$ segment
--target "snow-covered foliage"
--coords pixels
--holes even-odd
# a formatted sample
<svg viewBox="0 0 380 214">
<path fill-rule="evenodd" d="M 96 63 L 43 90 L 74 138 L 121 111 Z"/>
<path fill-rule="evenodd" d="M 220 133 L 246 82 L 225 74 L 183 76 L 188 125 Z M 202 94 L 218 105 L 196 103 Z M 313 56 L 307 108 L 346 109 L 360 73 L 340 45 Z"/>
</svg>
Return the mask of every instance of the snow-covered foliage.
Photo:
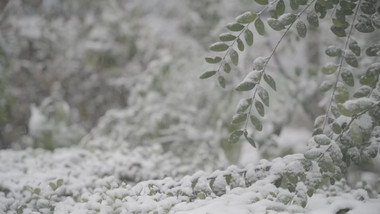
<svg viewBox="0 0 380 214">
<path fill-rule="evenodd" d="M 331 32 L 339 37 L 345 32 L 341 25 L 353 25 L 359 10 L 360 18 L 353 28 L 362 33 L 379 27 L 378 19 L 380 11 L 373 11 L 368 5 L 380 6 L 377 2 L 366 0 L 360 5 L 344 0 L 338 5 L 328 1 L 302 0 L 292 1 L 274 0 L 239 1 L 219 0 L 208 1 L 112 0 L 59 1 L 55 0 L 0 1 L 0 148 L 0 192 L 0 213 L 295 213 L 376 213 L 380 207 L 379 166 L 369 164 L 378 153 L 380 138 L 380 115 L 379 46 L 376 35 L 365 37 L 350 32 L 344 42 L 313 30 L 329 31 L 330 22 L 321 16 L 335 8 L 330 17 L 336 18 Z M 217 56 L 206 56 L 206 47 L 219 35 L 220 41 L 208 46 Z M 302 136 L 281 137 L 288 130 L 293 130 L 292 135 L 308 135 L 308 141 Z M 238 141 L 242 138 L 256 148 L 249 150 Z M 321 66 L 326 60 L 321 47 L 328 47 L 325 53 L 333 61 Z M 214 81 L 199 81 L 213 76 L 217 76 Z M 207 71 L 206 62 L 216 67 Z M 346 7 L 357 12 L 348 15 Z"/>
</svg>

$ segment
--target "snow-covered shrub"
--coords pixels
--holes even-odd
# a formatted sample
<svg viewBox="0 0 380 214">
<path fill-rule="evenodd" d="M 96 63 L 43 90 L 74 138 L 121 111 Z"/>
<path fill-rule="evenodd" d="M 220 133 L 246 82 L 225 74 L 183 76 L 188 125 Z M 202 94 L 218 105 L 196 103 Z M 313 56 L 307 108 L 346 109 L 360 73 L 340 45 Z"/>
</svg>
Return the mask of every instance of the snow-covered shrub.
<svg viewBox="0 0 380 214">
<path fill-rule="evenodd" d="M 291 192 L 298 192 L 296 185 L 304 183 L 310 197 L 320 185 L 329 183 L 333 184 L 345 176 L 351 163 L 364 164 L 377 156 L 379 147 L 379 123 L 380 99 L 379 95 L 380 85 L 379 78 L 380 74 L 378 34 L 380 11 L 379 2 L 370 0 L 362 1 L 350 1 L 346 0 L 338 1 L 290 1 L 287 5 L 283 0 L 267 1 L 256 0 L 263 7 L 258 13 L 249 11 L 242 14 L 226 26 L 228 32 L 219 35 L 219 41 L 210 45 L 209 49 L 217 55 L 204 58 L 207 63 L 214 65 L 212 69 L 203 73 L 200 78 L 205 79 L 215 76 L 221 87 L 225 89 L 227 79 L 239 65 L 242 53 L 254 43 L 254 36 L 270 35 L 279 30 L 282 34 L 268 55 L 261 55 L 254 59 L 252 65 L 252 71 L 248 70 L 243 80 L 236 84 L 235 91 L 243 92 L 246 97 L 239 102 L 236 113 L 232 118 L 232 123 L 236 125 L 229 139 L 230 143 L 237 143 L 241 137 L 246 139 L 251 145 L 260 149 L 263 145 L 256 145 L 257 132 L 263 131 L 263 117 L 269 111 L 270 95 L 269 90 L 277 91 L 278 85 L 276 79 L 272 77 L 272 73 L 276 73 L 269 65 L 273 60 L 279 65 L 279 60 L 276 55 L 285 39 L 298 41 L 307 36 L 328 27 L 331 36 L 335 36 L 332 44 L 326 48 L 325 54 L 333 59 L 327 60 L 326 65 L 315 64 L 313 80 L 321 82 L 319 89 L 323 95 L 319 101 L 319 105 L 324 109 L 323 113 L 315 118 L 313 136 L 308 143 L 308 150 L 304 153 L 302 173 L 305 173 L 306 181 L 300 178 L 298 172 L 289 172 L 282 175 L 278 182 Z M 309 68 L 298 67 L 295 76 L 308 72 Z M 280 73 L 287 72 L 288 68 L 279 68 Z M 312 172 L 316 170 L 321 173 L 318 177 Z M 314 91 L 312 85 L 306 88 L 310 91 Z M 292 80 L 294 75 L 286 74 Z M 320 71 L 322 75 L 316 75 Z"/>
</svg>

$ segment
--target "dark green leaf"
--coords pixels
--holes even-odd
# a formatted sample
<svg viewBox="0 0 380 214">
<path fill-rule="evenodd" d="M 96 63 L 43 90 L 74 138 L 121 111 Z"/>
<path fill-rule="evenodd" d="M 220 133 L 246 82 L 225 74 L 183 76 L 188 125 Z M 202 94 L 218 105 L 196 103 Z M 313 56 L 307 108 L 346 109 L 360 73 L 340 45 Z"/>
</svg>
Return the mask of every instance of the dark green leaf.
<svg viewBox="0 0 380 214">
<path fill-rule="evenodd" d="M 258 86 L 257 91 L 258 89 L 258 94 L 264 104 L 269 107 L 269 95 L 267 91 L 263 88 L 260 86 Z"/>
<path fill-rule="evenodd" d="M 244 25 L 237 23 L 231 23 L 226 26 L 228 30 L 233 31 L 242 31 L 240 30 L 244 29 Z"/>
<path fill-rule="evenodd" d="M 304 157 L 309 160 L 313 160 L 316 159 L 322 155 L 322 152 L 318 149 L 310 149 L 312 150 L 307 150 L 309 151 L 305 152 Z"/>
<path fill-rule="evenodd" d="M 351 42 L 349 44 L 349 48 L 356 56 L 360 56 L 360 54 L 361 50 L 359 45 L 358 44 L 355 40 L 351 40 Z"/>
<path fill-rule="evenodd" d="M 222 58 L 217 56 L 213 58 L 211 57 L 206 57 L 205 60 L 207 63 L 214 64 L 221 62 Z"/>
<path fill-rule="evenodd" d="M 248 28 L 244 33 L 244 37 L 247 45 L 250 46 L 253 44 L 253 35 L 252 30 L 251 32 Z"/>
<path fill-rule="evenodd" d="M 238 85 L 235 89 L 235 90 L 240 91 L 248 91 L 254 88 L 256 84 L 252 81 L 245 80 L 240 83 Z"/>
<path fill-rule="evenodd" d="M 229 33 L 222 33 L 224 34 L 220 34 L 219 39 L 222 41 L 232 41 L 236 39 L 236 36 L 233 35 Z"/>
<path fill-rule="evenodd" d="M 248 99 L 241 99 L 239 102 L 236 112 L 238 113 L 242 113 L 246 111 L 251 105 L 252 103 L 252 99 L 250 98 Z"/>
<path fill-rule="evenodd" d="M 261 131 L 262 131 L 262 129 L 263 127 L 261 122 L 256 116 L 252 115 L 250 117 L 251 123 L 255 126 L 256 130 Z"/>
<path fill-rule="evenodd" d="M 265 5 L 269 4 L 268 3 L 268 0 L 255 0 L 258 4 Z"/>
<path fill-rule="evenodd" d="M 354 27 L 360 32 L 365 33 L 369 33 L 374 31 L 375 30 L 373 26 L 370 18 L 366 16 L 362 15 L 358 18 L 358 22 Z"/>
<path fill-rule="evenodd" d="M 318 27 L 319 26 L 319 22 L 317 14 L 313 11 L 309 11 L 307 14 L 307 20 L 310 25 L 314 27 Z"/>
<path fill-rule="evenodd" d="M 264 74 L 264 79 L 265 81 L 272 89 L 276 91 L 276 84 L 274 80 L 270 75 L 266 74 Z"/>
<path fill-rule="evenodd" d="M 331 28 L 331 30 L 336 36 L 341 37 L 345 37 L 346 35 L 345 29 L 341 27 L 338 27 L 334 25 L 332 26 L 331 26 L 330 30 Z"/>
<path fill-rule="evenodd" d="M 352 52 L 347 52 L 344 54 L 344 58 L 346 62 L 346 63 L 353 67 L 358 67 L 358 62 L 355 56 Z"/>
<path fill-rule="evenodd" d="M 290 13 L 286 13 L 282 15 L 279 19 L 280 22 L 285 26 L 292 24 L 296 19 L 298 17 L 294 14 Z"/>
<path fill-rule="evenodd" d="M 256 145 L 253 139 L 252 138 L 248 136 L 248 132 L 246 131 L 245 130 L 244 135 L 245 137 L 248 142 L 255 148 L 256 148 Z"/>
<path fill-rule="evenodd" d="M 380 75 L 380 62 L 376 62 L 372 64 L 371 64 L 368 68 L 366 72 L 366 75 L 372 76 L 376 76 Z"/>
<path fill-rule="evenodd" d="M 57 182 L 57 187 L 59 187 L 63 185 L 63 179 L 58 179 Z"/>
<path fill-rule="evenodd" d="M 273 30 L 278 31 L 285 29 L 285 27 L 278 19 L 268 18 L 267 20 L 268 24 Z"/>
<path fill-rule="evenodd" d="M 237 17 L 236 20 L 239 23 L 244 24 L 248 24 L 254 21 L 256 17 L 256 14 L 249 11 L 247 12 L 246 12 Z"/>
<path fill-rule="evenodd" d="M 205 79 L 210 77 L 216 74 L 216 71 L 207 71 L 203 73 L 200 77 L 200 79 Z"/>
<path fill-rule="evenodd" d="M 348 27 L 349 27 L 350 24 L 344 20 L 334 19 L 336 18 L 332 19 L 334 26 L 335 26 L 344 30 L 345 29 Z"/>
<path fill-rule="evenodd" d="M 210 46 L 209 48 L 211 51 L 220 52 L 226 51 L 229 47 L 227 44 L 221 42 L 217 42 L 211 45 Z"/>
<path fill-rule="evenodd" d="M 353 97 L 358 98 L 365 97 L 369 95 L 371 93 L 372 89 L 372 88 L 366 85 L 363 85 L 365 86 L 361 86 L 354 94 Z"/>
<path fill-rule="evenodd" d="M 306 36 L 307 30 L 305 23 L 301 21 L 298 21 L 296 25 L 296 29 L 299 36 L 303 38 Z"/>
<path fill-rule="evenodd" d="M 380 12 L 378 12 L 374 14 L 371 16 L 372 23 L 376 28 L 380 28 Z"/>
<path fill-rule="evenodd" d="M 232 123 L 235 124 L 239 124 L 243 122 L 247 119 L 247 113 L 237 113 L 239 114 L 235 114 L 232 119 Z"/>
<path fill-rule="evenodd" d="M 316 2 L 314 6 L 315 11 L 316 13 L 320 13 L 319 19 L 320 18 L 322 19 L 326 16 L 327 12 L 326 7 L 322 5 L 318 2 Z"/>
<path fill-rule="evenodd" d="M 41 191 L 41 189 L 39 188 L 35 188 L 33 192 L 35 194 L 39 195 Z"/>
<path fill-rule="evenodd" d="M 231 70 L 231 65 L 230 67 L 229 63 L 225 62 L 223 65 L 223 68 L 224 72 L 229 73 Z"/>
<path fill-rule="evenodd" d="M 284 13 L 285 9 L 285 5 L 283 0 L 279 0 L 276 6 L 276 12 L 277 16 L 280 16 Z"/>
<path fill-rule="evenodd" d="M 322 67 L 322 72 L 327 75 L 329 75 L 335 73 L 338 67 L 339 66 L 333 63 L 330 63 L 326 64 L 326 65 Z"/>
<path fill-rule="evenodd" d="M 353 75 L 351 71 L 345 68 L 346 69 L 342 69 L 341 74 L 341 76 L 344 82 L 349 86 L 353 87 L 354 85 L 354 79 Z"/>
<path fill-rule="evenodd" d="M 380 56 L 380 44 L 374 44 L 370 46 L 366 49 L 366 54 L 369 56 Z"/>
<path fill-rule="evenodd" d="M 241 39 L 239 37 L 237 40 L 237 46 L 240 51 L 244 51 L 244 45 Z"/>
<path fill-rule="evenodd" d="M 257 111 L 259 114 L 259 115 L 263 117 L 265 113 L 264 107 L 262 103 L 260 101 L 256 100 L 255 102 L 255 106 Z"/>
<path fill-rule="evenodd" d="M 255 22 L 255 27 L 257 31 L 260 35 L 264 35 L 265 33 L 265 31 L 264 24 L 260 18 L 257 18 Z"/>
<path fill-rule="evenodd" d="M 374 14 L 376 11 L 375 4 L 372 3 L 372 4 L 369 2 L 364 1 L 364 2 L 361 3 L 360 8 L 363 13 L 370 15 Z"/>
<path fill-rule="evenodd" d="M 298 2 L 295 0 L 290 0 L 290 6 L 292 10 L 297 10 L 299 7 Z"/>
<path fill-rule="evenodd" d="M 340 134 L 342 131 L 342 130 L 339 124 L 335 122 L 333 123 L 331 128 L 334 133 L 336 134 Z"/>
<path fill-rule="evenodd" d="M 218 79 L 219 85 L 223 88 L 225 88 L 225 78 L 224 77 L 220 75 L 219 77 L 218 75 Z"/>
<path fill-rule="evenodd" d="M 233 49 L 231 49 L 229 55 L 232 62 L 236 67 L 238 65 L 239 57 L 237 52 Z"/>
<path fill-rule="evenodd" d="M 335 46 L 330 46 L 326 49 L 325 53 L 327 53 L 325 54 L 331 57 L 341 56 L 340 55 L 342 54 L 342 50 L 339 48 Z"/>
<path fill-rule="evenodd" d="M 236 130 L 230 135 L 229 142 L 232 144 L 237 143 L 242 135 L 243 135 L 244 131 L 242 130 Z"/>
</svg>

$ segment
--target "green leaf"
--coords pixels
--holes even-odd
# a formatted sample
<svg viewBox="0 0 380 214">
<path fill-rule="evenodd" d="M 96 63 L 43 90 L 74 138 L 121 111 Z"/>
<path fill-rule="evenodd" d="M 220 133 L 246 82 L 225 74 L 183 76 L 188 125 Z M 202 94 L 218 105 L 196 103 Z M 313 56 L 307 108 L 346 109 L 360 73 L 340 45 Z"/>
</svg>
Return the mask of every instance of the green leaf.
<svg viewBox="0 0 380 214">
<path fill-rule="evenodd" d="M 258 86 L 258 94 L 261 99 L 266 106 L 269 107 L 269 96 L 268 92 L 263 88 L 264 87 Z"/>
<path fill-rule="evenodd" d="M 353 114 L 340 103 L 338 103 L 338 109 L 341 114 L 345 116 L 349 117 L 353 116 L 351 115 Z"/>
<path fill-rule="evenodd" d="M 229 23 L 226 27 L 228 30 L 237 32 L 242 30 L 244 29 L 244 25 L 237 23 Z"/>
<path fill-rule="evenodd" d="M 313 11 L 309 11 L 307 14 L 307 20 L 310 25 L 314 27 L 318 27 L 319 26 L 319 22 L 317 14 Z"/>
<path fill-rule="evenodd" d="M 258 34 L 263 35 L 265 34 L 265 29 L 264 24 L 260 18 L 257 18 L 255 22 L 255 27 L 258 33 Z"/>
<path fill-rule="evenodd" d="M 235 124 L 239 124 L 243 122 L 247 119 L 247 113 L 237 113 L 239 114 L 235 114 L 232 119 L 232 123 Z"/>
<path fill-rule="evenodd" d="M 233 49 L 231 49 L 229 53 L 230 58 L 232 63 L 236 66 L 238 65 L 239 57 L 237 52 Z"/>
<path fill-rule="evenodd" d="M 35 188 L 33 192 L 34 194 L 39 195 L 41 191 L 41 189 L 39 188 Z"/>
<path fill-rule="evenodd" d="M 237 46 L 240 51 L 244 51 L 244 45 L 241 39 L 239 37 L 237 40 Z"/>
<path fill-rule="evenodd" d="M 327 12 L 327 8 L 319 3 L 320 2 L 316 2 L 314 5 L 314 9 L 316 13 L 320 13 L 321 15 L 318 17 L 322 19 L 326 16 Z"/>
<path fill-rule="evenodd" d="M 279 17 L 280 16 L 284 13 L 285 9 L 285 5 L 283 0 L 282 0 L 278 1 L 278 2 L 276 6 L 276 13 Z"/>
<path fill-rule="evenodd" d="M 242 113 L 246 111 L 252 104 L 252 99 L 250 98 L 246 99 L 241 99 L 238 104 L 238 106 L 236 112 L 238 113 Z"/>
<path fill-rule="evenodd" d="M 224 72 L 229 73 L 231 70 L 231 65 L 230 67 L 229 63 L 225 62 L 223 65 L 223 68 Z"/>
<path fill-rule="evenodd" d="M 54 191 L 58 188 L 57 187 L 55 183 L 50 182 L 49 184 L 50 188 Z"/>
<path fill-rule="evenodd" d="M 372 15 L 371 17 L 372 23 L 376 28 L 380 28 L 380 11 L 378 11 L 378 12 Z"/>
<path fill-rule="evenodd" d="M 266 74 L 264 74 L 264 79 L 267 84 L 275 91 L 276 91 L 276 84 L 274 80 L 270 75 Z"/>
<path fill-rule="evenodd" d="M 235 89 L 235 90 L 240 91 L 248 91 L 254 88 L 256 84 L 252 81 L 248 80 L 243 80 L 242 82 L 238 84 L 238 85 Z"/>
<path fill-rule="evenodd" d="M 365 75 L 361 76 L 360 81 L 359 81 L 361 85 L 363 85 L 374 86 L 378 80 L 378 76 L 374 75 L 369 74 L 371 73 L 366 73 Z"/>
<path fill-rule="evenodd" d="M 205 79 L 210 77 L 216 74 L 216 71 L 207 71 L 203 73 L 200 77 L 200 79 Z"/>
<path fill-rule="evenodd" d="M 326 92 L 332 88 L 333 84 L 331 81 L 327 80 L 326 80 L 322 82 L 319 88 L 320 91 L 322 92 Z"/>
<path fill-rule="evenodd" d="M 330 62 L 331 63 L 328 63 L 324 66 L 322 68 L 322 72 L 327 75 L 329 75 L 335 73 L 337 71 L 338 65 L 335 64 Z"/>
<path fill-rule="evenodd" d="M 256 17 L 256 14 L 249 11 L 246 12 L 237 17 L 236 20 L 239 23 L 244 24 L 248 24 L 254 21 Z"/>
<path fill-rule="evenodd" d="M 342 28 L 343 30 L 350 26 L 350 25 L 347 21 L 338 19 L 333 18 L 335 19 L 332 19 L 332 21 L 334 25 L 335 26 L 339 28 Z"/>
<path fill-rule="evenodd" d="M 349 45 L 349 49 L 357 56 L 361 56 L 360 55 L 361 50 L 359 45 L 358 44 L 355 40 L 352 40 Z"/>
<path fill-rule="evenodd" d="M 233 144 L 238 142 L 241 136 L 243 135 L 244 131 L 242 130 L 236 130 L 230 135 L 229 142 L 229 143 Z"/>
<path fill-rule="evenodd" d="M 331 26 L 330 30 L 331 28 L 331 30 L 336 36 L 341 37 L 345 37 L 346 35 L 345 29 L 341 27 L 338 27 L 334 25 L 332 26 Z"/>
<path fill-rule="evenodd" d="M 360 10 L 364 13 L 370 15 L 374 14 L 375 12 L 376 14 L 376 10 L 374 2 L 365 1 L 361 3 L 360 6 Z"/>
<path fill-rule="evenodd" d="M 370 46 L 366 49 L 366 52 L 367 56 L 380 56 L 380 44 L 374 44 Z"/>
<path fill-rule="evenodd" d="M 278 19 L 268 18 L 267 20 L 268 24 L 273 30 L 278 31 L 285 29 L 285 27 Z"/>
<path fill-rule="evenodd" d="M 348 52 L 348 51 L 344 54 L 344 58 L 347 64 L 351 66 L 356 68 L 357 66 L 358 68 L 358 63 L 357 59 L 353 53 L 352 52 Z"/>
<path fill-rule="evenodd" d="M 257 111 L 259 114 L 259 115 L 263 117 L 265 113 L 264 107 L 262 103 L 260 101 L 256 100 L 255 102 L 255 106 Z"/>
<path fill-rule="evenodd" d="M 345 68 L 343 70 L 342 68 L 341 74 L 342 80 L 349 86 L 353 87 L 354 85 L 354 79 L 353 75 L 351 71 Z"/>
<path fill-rule="evenodd" d="M 219 39 L 222 41 L 229 42 L 227 41 L 232 41 L 236 39 L 236 36 L 229 33 L 224 33 L 219 35 Z"/>
<path fill-rule="evenodd" d="M 285 26 L 292 24 L 296 19 L 298 17 L 294 14 L 290 13 L 287 13 L 283 14 L 280 18 L 279 16 L 279 21 Z"/>
<path fill-rule="evenodd" d="M 335 95 L 335 99 L 337 103 L 343 103 L 349 99 L 349 92 L 347 88 L 340 82 L 338 82 L 336 89 Z"/>
<path fill-rule="evenodd" d="M 309 160 L 313 160 L 321 156 L 322 153 L 320 149 L 310 149 L 312 150 L 307 150 L 309 151 L 305 152 L 304 157 Z"/>
<path fill-rule="evenodd" d="M 329 145 L 331 142 L 330 137 L 329 139 L 326 135 L 322 134 L 318 134 L 320 135 L 317 135 L 313 137 L 315 142 L 320 145 Z"/>
<path fill-rule="evenodd" d="M 296 25 L 296 29 L 299 36 L 303 38 L 305 37 L 307 32 L 307 28 L 305 23 L 301 21 L 298 21 Z"/>
<path fill-rule="evenodd" d="M 207 63 L 214 64 L 221 62 L 222 58 L 217 56 L 213 58 L 211 57 L 205 57 L 205 60 Z"/>
<path fill-rule="evenodd" d="M 359 31 L 359 32 L 366 33 L 370 33 L 375 31 L 375 29 L 372 24 L 371 19 L 367 16 L 363 15 L 359 15 L 361 16 L 357 19 L 358 21 L 358 23 L 354 25 L 355 29 Z"/>
<path fill-rule="evenodd" d="M 228 45 L 222 42 L 217 42 L 209 46 L 209 48 L 211 51 L 220 52 L 226 51 L 229 47 Z"/>
<path fill-rule="evenodd" d="M 256 130 L 261 131 L 262 131 L 263 126 L 262 125 L 261 121 L 255 116 L 254 115 L 250 115 L 250 119 L 251 123 L 255 126 Z"/>
<path fill-rule="evenodd" d="M 252 31 L 249 30 L 249 29 L 246 29 L 245 33 L 244 31 L 244 37 L 247 45 L 250 46 L 253 44 L 253 35 Z"/>
<path fill-rule="evenodd" d="M 325 52 L 327 56 L 328 55 L 329 57 L 333 57 L 340 56 L 342 53 L 342 49 L 339 48 L 335 46 L 331 45 L 330 47 L 329 45 Z"/>
<path fill-rule="evenodd" d="M 58 179 L 57 182 L 57 187 L 59 187 L 63 185 L 63 179 Z"/>
<path fill-rule="evenodd" d="M 255 148 L 256 148 L 256 145 L 254 141 L 251 137 L 248 136 L 248 132 L 246 130 L 244 133 L 244 136 L 249 143 Z"/>
<path fill-rule="evenodd" d="M 372 88 L 366 85 L 363 85 L 365 86 L 361 86 L 354 94 L 353 97 L 358 98 L 365 97 L 369 95 L 371 93 L 372 89 Z"/>
<path fill-rule="evenodd" d="M 226 85 L 225 80 L 225 78 L 224 77 L 220 75 L 219 77 L 218 75 L 218 79 L 219 85 L 223 88 L 225 88 L 225 83 Z"/>
<path fill-rule="evenodd" d="M 268 3 L 268 0 L 255 0 L 258 4 L 265 5 L 269 4 Z"/>
<path fill-rule="evenodd" d="M 380 75 L 380 62 L 376 62 L 376 63 L 371 64 L 368 68 L 366 72 L 366 74 L 372 76 L 376 76 Z"/>
<path fill-rule="evenodd" d="M 334 133 L 336 134 L 340 134 L 342 131 L 341 126 L 337 123 L 335 122 L 333 123 L 331 128 Z"/>
<path fill-rule="evenodd" d="M 298 10 L 299 6 L 297 0 L 290 0 L 290 6 L 292 10 Z"/>
</svg>

